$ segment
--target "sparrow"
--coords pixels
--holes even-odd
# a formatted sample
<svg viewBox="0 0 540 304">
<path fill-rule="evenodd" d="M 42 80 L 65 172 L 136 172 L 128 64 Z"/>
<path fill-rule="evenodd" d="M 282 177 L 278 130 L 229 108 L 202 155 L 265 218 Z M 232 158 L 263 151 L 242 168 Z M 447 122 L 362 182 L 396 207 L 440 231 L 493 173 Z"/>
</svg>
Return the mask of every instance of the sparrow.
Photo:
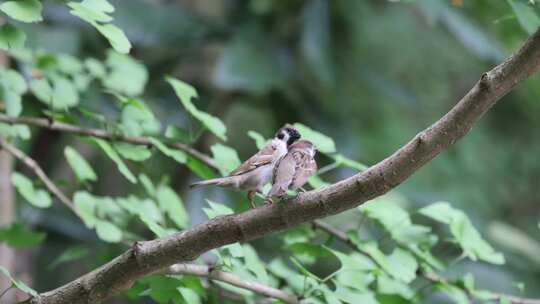
<svg viewBox="0 0 540 304">
<path fill-rule="evenodd" d="M 280 159 L 274 168 L 272 180 L 272 187 L 268 194 L 267 203 L 272 196 L 282 197 L 288 190 L 295 190 L 302 187 L 307 181 L 317 170 L 317 165 L 314 158 L 316 151 L 314 144 L 307 140 L 300 140 L 290 146 L 287 154 Z"/>
<path fill-rule="evenodd" d="M 276 164 L 288 151 L 289 146 L 300 138 L 300 134 L 296 129 L 287 125 L 278 130 L 275 134 L 271 142 L 264 147 L 257 153 L 251 157 L 234 170 L 227 176 L 198 182 L 191 184 L 189 188 L 195 188 L 205 186 L 213 185 L 225 187 L 231 187 L 239 190 L 248 191 L 248 198 L 252 207 L 255 207 L 254 202 L 255 193 L 261 192 L 263 186 L 272 180 L 273 171 Z"/>
</svg>

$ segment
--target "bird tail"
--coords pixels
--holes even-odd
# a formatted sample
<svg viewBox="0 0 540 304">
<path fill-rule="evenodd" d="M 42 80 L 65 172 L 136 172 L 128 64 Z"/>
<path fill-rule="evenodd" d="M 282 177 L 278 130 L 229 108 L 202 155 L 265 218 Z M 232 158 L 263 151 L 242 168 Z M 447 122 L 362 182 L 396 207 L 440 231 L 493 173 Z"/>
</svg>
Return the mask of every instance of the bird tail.
<svg viewBox="0 0 540 304">
<path fill-rule="evenodd" d="M 224 178 L 218 178 L 206 180 L 201 181 L 193 183 L 188 186 L 192 189 L 193 189 L 201 187 L 213 185 L 222 186 L 227 184 L 228 180 L 225 176 Z"/>
</svg>

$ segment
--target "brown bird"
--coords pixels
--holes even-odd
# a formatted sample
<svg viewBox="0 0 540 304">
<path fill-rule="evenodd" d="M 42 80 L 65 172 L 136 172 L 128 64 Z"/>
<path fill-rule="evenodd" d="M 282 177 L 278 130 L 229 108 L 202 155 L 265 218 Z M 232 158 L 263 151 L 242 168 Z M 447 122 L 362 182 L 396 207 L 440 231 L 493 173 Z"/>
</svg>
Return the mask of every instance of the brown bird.
<svg viewBox="0 0 540 304">
<path fill-rule="evenodd" d="M 277 131 L 271 142 L 258 152 L 234 170 L 226 177 L 218 178 L 197 182 L 190 185 L 191 188 L 213 185 L 228 187 L 245 191 L 248 191 L 248 198 L 252 207 L 255 207 L 254 202 L 254 196 L 256 192 L 261 192 L 263 186 L 272 180 L 273 171 L 276 164 L 288 151 L 288 147 L 300 138 L 299 132 L 295 129 L 289 126 L 285 126 Z"/>
<path fill-rule="evenodd" d="M 302 187 L 307 181 L 317 170 L 317 165 L 314 157 L 316 153 L 316 150 L 312 142 L 305 140 L 300 140 L 290 146 L 287 154 L 279 160 L 274 169 L 272 181 L 272 187 L 267 197 L 276 196 L 282 196 L 289 190 L 295 190 Z"/>
</svg>

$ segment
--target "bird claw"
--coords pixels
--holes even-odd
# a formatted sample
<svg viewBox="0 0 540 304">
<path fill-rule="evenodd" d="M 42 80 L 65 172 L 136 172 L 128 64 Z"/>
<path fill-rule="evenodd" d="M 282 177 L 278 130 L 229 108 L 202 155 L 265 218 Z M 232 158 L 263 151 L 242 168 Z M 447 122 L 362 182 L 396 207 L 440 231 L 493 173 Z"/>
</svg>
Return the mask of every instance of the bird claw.
<svg viewBox="0 0 540 304">
<path fill-rule="evenodd" d="M 265 197 L 264 202 L 265 204 L 270 205 L 274 203 L 271 197 L 270 196 L 266 196 L 268 197 Z"/>
</svg>

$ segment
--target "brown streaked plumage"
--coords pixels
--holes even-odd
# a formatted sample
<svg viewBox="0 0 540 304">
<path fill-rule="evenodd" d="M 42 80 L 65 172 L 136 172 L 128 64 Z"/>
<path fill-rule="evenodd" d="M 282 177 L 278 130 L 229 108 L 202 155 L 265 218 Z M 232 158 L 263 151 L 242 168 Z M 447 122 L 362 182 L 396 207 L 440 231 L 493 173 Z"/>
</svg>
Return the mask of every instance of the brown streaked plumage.
<svg viewBox="0 0 540 304">
<path fill-rule="evenodd" d="M 304 140 L 299 140 L 299 141 L 291 145 L 287 154 L 279 160 L 274 169 L 272 181 L 272 188 L 268 194 L 269 197 L 274 196 L 283 196 L 287 190 L 295 190 L 303 186 L 307 181 L 317 170 L 317 165 L 314 156 L 316 151 L 314 145 L 310 141 Z"/>
<path fill-rule="evenodd" d="M 224 177 L 197 182 L 190 185 L 190 188 L 202 187 L 203 186 L 214 185 L 226 187 L 230 187 L 248 192 L 248 197 L 252 206 L 254 207 L 253 199 L 256 192 L 260 192 L 265 184 L 271 181 L 274 167 L 278 160 L 287 153 L 289 145 L 295 142 L 300 136 L 297 130 L 291 127 L 286 126 L 278 130 L 270 143 L 231 172 L 228 176 Z"/>
</svg>

